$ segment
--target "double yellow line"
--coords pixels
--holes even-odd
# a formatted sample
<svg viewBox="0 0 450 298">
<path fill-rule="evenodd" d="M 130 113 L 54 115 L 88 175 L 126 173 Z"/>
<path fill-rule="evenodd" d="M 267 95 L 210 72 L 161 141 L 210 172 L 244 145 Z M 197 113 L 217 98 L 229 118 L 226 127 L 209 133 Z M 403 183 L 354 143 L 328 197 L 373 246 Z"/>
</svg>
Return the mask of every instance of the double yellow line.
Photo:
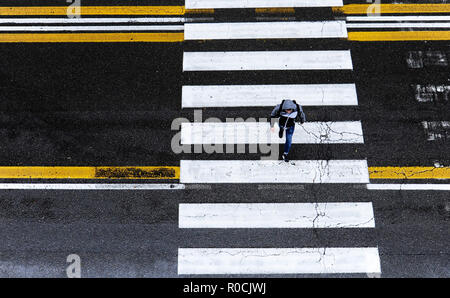
<svg viewBox="0 0 450 298">
<path fill-rule="evenodd" d="M 422 14 L 445 13 L 450 13 L 450 4 L 377 4 L 349 4 L 342 7 L 334 7 L 333 12 L 348 15 L 369 15 L 374 13 L 385 14 Z M 348 40 L 355 41 L 421 41 L 428 40 L 433 41 L 446 40 L 450 40 L 450 31 L 366 31 L 362 32 L 348 32 Z"/>
<path fill-rule="evenodd" d="M 29 42 L 33 43 L 38 42 L 184 42 L 184 32 L 166 33 L 138 33 L 132 32 L 130 33 L 34 33 L 4 33 L 0 34 L 0 42 L 8 43 L 9 42 L 21 42 L 25 43 Z M 79 6 L 79 15 L 162 15 L 166 16 L 183 15 L 186 13 L 184 6 Z M 71 7 L 61 6 L 41 6 L 39 7 L 0 7 L 0 16 L 63 16 L 74 12 Z M 197 13 L 203 11 L 194 11 L 192 13 Z"/>
</svg>

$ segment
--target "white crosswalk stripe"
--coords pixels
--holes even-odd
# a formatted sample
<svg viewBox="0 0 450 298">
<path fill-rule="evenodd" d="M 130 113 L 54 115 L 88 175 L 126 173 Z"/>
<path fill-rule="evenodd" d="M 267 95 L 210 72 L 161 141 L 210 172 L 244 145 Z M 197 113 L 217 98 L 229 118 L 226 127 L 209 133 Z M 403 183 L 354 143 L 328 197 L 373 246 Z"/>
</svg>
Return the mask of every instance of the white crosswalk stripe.
<svg viewBox="0 0 450 298">
<path fill-rule="evenodd" d="M 372 203 L 264 203 L 242 204 L 225 203 L 217 204 L 180 204 L 179 209 L 179 227 L 182 228 L 374 228 L 375 224 Z"/>
<path fill-rule="evenodd" d="M 271 132 L 269 122 L 236 122 L 232 123 L 183 123 L 181 129 L 181 144 L 257 144 L 266 143 L 273 144 L 285 142 L 285 137 L 279 138 L 278 133 Z M 297 124 L 296 131 L 292 140 L 292 144 L 333 144 L 364 143 L 361 122 L 357 121 L 348 121 L 346 122 L 307 122 L 302 125 Z"/>
<path fill-rule="evenodd" d="M 312 274 L 349 273 L 368 273 L 372 274 L 381 273 L 378 249 L 373 247 L 343 248 L 325 248 L 179 248 L 178 253 L 178 274 Z"/>
<path fill-rule="evenodd" d="M 233 85 L 195 86 L 183 86 L 182 91 L 182 108 L 232 107 L 272 107 L 279 103 L 285 98 L 296 99 L 300 102 L 302 106 L 353 106 L 358 105 L 356 89 L 355 84 L 298 84 L 296 85 L 290 84 L 284 85 Z"/>
<path fill-rule="evenodd" d="M 339 6 L 343 6 L 343 0 L 186 0 L 185 5 L 186 9 L 200 9 L 223 8 L 269 8 L 273 7 L 277 8 L 282 7 L 324 7 Z"/>
<path fill-rule="evenodd" d="M 345 21 L 327 21 L 325 22 L 263 22 L 241 23 L 197 23 L 185 24 L 185 40 L 197 40 L 242 39 L 272 39 L 276 38 L 280 39 L 293 38 L 348 38 Z"/>
<path fill-rule="evenodd" d="M 185 52 L 183 62 L 183 71 L 228 71 L 261 70 L 352 70 L 353 68 L 350 51 L 336 51 L 330 50 L 328 51 L 253 51 L 213 52 Z"/>
<path fill-rule="evenodd" d="M 286 163 L 282 161 L 266 160 L 180 160 L 180 182 L 183 183 L 365 183 L 369 183 L 369 177 L 367 164 L 367 160 L 297 160 Z"/>
</svg>

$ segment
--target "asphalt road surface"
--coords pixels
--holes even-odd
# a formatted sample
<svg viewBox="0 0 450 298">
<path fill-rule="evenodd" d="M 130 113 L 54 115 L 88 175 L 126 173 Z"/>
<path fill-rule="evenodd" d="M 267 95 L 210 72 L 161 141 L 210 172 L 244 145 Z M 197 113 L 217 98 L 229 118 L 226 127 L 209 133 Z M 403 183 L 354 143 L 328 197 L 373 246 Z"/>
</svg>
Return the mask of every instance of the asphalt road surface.
<svg viewBox="0 0 450 298">
<path fill-rule="evenodd" d="M 81 261 L 81 277 L 450 277 L 449 251 L 450 211 L 450 104 L 450 5 L 442 1 L 419 1 L 414 12 L 397 3 L 398 11 L 381 13 L 385 20 L 351 20 L 368 15 L 351 12 L 351 4 L 368 4 L 364 1 L 345 1 L 343 7 L 298 7 L 257 11 L 255 7 L 185 10 L 183 1 L 119 1 L 113 5 L 142 7 L 139 12 L 122 9 L 110 13 L 106 1 L 91 1 L 99 11 L 81 18 L 106 19 L 76 24 L 68 22 L 68 17 L 48 10 L 40 14 L 23 10 L 7 13 L 3 6 L 67 6 L 59 1 L 0 1 L 0 139 L 0 277 L 67 277 L 68 255 L 77 254 Z M 308 123 L 295 129 L 298 137 L 289 154 L 291 162 L 261 159 L 268 156 L 261 144 L 253 151 L 248 141 L 240 153 L 238 141 L 214 151 L 185 144 L 190 152 L 175 151 L 182 121 L 204 126 L 202 134 L 193 136 L 200 144 L 211 145 L 208 135 L 216 132 L 206 118 L 222 123 L 229 119 L 267 118 L 284 94 L 293 94 L 306 113 Z M 99 28 L 50 29 L 45 26 L 103 26 Z M 131 25 L 164 26 L 144 29 L 114 28 Z M 160 18 L 151 20 L 123 20 L 114 24 L 113 18 Z M 171 6 L 169 10 L 149 10 L 147 6 Z M 269 148 L 281 154 L 284 141 Z M 256 60 L 255 53 L 272 54 Z M 430 15 L 443 20 L 420 20 Z M 257 28 L 268 21 L 270 30 Z M 67 36 L 81 40 L 67 43 Z M 121 43 L 107 39 L 124 38 Z M 370 36 L 372 41 L 357 40 Z M 439 22 L 439 29 L 429 27 Z M 207 27 L 220 24 L 230 27 Z M 177 40 L 184 31 L 184 40 Z M 363 29 L 354 24 L 366 24 Z"/>
</svg>

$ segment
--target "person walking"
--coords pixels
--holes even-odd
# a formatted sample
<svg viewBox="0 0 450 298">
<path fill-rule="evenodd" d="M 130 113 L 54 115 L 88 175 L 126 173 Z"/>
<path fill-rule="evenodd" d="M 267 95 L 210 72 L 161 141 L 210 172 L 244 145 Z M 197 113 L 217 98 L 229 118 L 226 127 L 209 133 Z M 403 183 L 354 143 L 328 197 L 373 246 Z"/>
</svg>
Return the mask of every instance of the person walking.
<svg viewBox="0 0 450 298">
<path fill-rule="evenodd" d="M 306 121 L 306 117 L 303 111 L 302 107 L 293 100 L 286 99 L 284 100 L 274 108 L 271 114 L 271 118 L 278 118 L 279 132 L 279 137 L 283 138 L 284 131 L 286 131 L 286 138 L 282 158 L 285 162 L 289 162 L 288 155 L 291 147 L 292 141 L 292 137 L 294 133 L 295 127 L 295 122 L 299 122 L 302 124 Z M 275 130 L 274 125 L 276 121 L 271 121 L 271 131 L 274 132 Z"/>
</svg>

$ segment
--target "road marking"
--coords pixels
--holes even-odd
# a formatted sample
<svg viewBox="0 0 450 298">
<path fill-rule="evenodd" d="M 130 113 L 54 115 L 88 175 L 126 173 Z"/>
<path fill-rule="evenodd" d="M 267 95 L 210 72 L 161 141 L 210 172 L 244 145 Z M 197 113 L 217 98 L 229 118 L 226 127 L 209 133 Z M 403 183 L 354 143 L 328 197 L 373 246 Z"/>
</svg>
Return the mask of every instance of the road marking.
<svg viewBox="0 0 450 298">
<path fill-rule="evenodd" d="M 181 144 L 280 144 L 285 142 L 285 139 L 280 139 L 278 135 L 278 128 L 275 133 L 270 131 L 270 122 L 244 122 L 222 123 L 182 123 L 181 132 Z M 297 124 L 295 133 L 292 140 L 293 144 L 335 144 L 364 143 L 362 126 L 360 121 L 343 121 L 341 122 L 307 122 L 302 125 Z"/>
<path fill-rule="evenodd" d="M 366 185 L 368 190 L 441 190 L 450 191 L 450 184 L 368 184 Z"/>
<path fill-rule="evenodd" d="M 184 6 L 80 6 L 78 7 L 81 15 L 183 15 L 185 12 Z M 66 6 L 34 6 L 30 7 L 0 7 L 0 16 L 13 15 L 62 15 L 66 16 L 72 7 Z"/>
<path fill-rule="evenodd" d="M 372 203 L 282 203 L 244 204 L 179 204 L 179 228 L 374 228 L 375 226 Z"/>
<path fill-rule="evenodd" d="M 137 25 L 131 26 L 127 25 L 121 26 L 116 26 L 113 25 L 109 26 L 0 26 L 0 32 L 3 31 L 184 31 L 184 25 Z"/>
<path fill-rule="evenodd" d="M 295 99 L 303 106 L 354 106 L 358 104 L 356 88 L 355 84 L 319 84 L 315 85 L 239 85 L 217 86 L 183 86 L 182 91 L 182 108 L 209 107 L 257 107 L 274 106 L 286 98 Z"/>
<path fill-rule="evenodd" d="M 347 28 L 450 28 L 450 23 L 446 22 L 448 23 L 350 23 L 346 24 Z"/>
<path fill-rule="evenodd" d="M 450 40 L 450 31 L 377 31 L 370 31 L 368 32 L 348 32 L 348 39 L 351 41 L 409 41 L 432 40 Z"/>
<path fill-rule="evenodd" d="M 423 121 L 422 124 L 423 127 L 427 136 L 427 140 L 430 141 L 445 140 L 449 139 L 450 141 L 450 121 Z"/>
<path fill-rule="evenodd" d="M 295 160 L 288 163 L 283 161 L 273 160 L 180 160 L 180 183 L 365 183 L 369 183 L 369 176 L 366 160 Z"/>
<path fill-rule="evenodd" d="M 244 23 L 193 23 L 185 25 L 185 40 L 216 40 L 239 39 L 286 39 L 293 38 L 297 39 L 304 38 L 347 38 L 347 33 L 345 21 L 327 21 L 323 22 L 256 22 L 252 23 L 248 22 Z"/>
<path fill-rule="evenodd" d="M 450 179 L 450 167 L 370 167 L 369 170 L 370 175 L 370 179 Z"/>
<path fill-rule="evenodd" d="M 347 273 L 381 273 L 381 269 L 378 248 L 367 247 L 355 248 L 330 248 L 325 248 L 178 248 L 178 274 L 299 274 L 324 274 Z"/>
<path fill-rule="evenodd" d="M 185 5 L 187 9 L 221 8 L 271 8 L 294 7 L 323 7 L 342 6 L 344 1 L 340 0 L 319 0 L 321 1 L 313 0 L 186 0 Z"/>
<path fill-rule="evenodd" d="M 277 7 L 273 8 L 255 8 L 255 13 L 260 14 L 294 14 L 295 12 L 295 8 L 293 7 L 286 7 L 282 8 Z"/>
<path fill-rule="evenodd" d="M 413 13 L 448 13 L 450 10 L 450 4 L 433 4 L 428 3 L 424 4 L 351 4 L 345 5 L 341 7 L 332 7 L 333 11 L 336 12 L 346 14 L 368 14 L 376 12 L 388 14 Z M 373 10 L 378 6 L 378 10 Z"/>
<path fill-rule="evenodd" d="M 96 18 L 90 17 L 92 18 L 0 18 L 0 24 L 33 24 L 37 23 L 42 24 L 51 24 L 58 23 L 62 24 L 69 23 L 77 23 L 75 24 L 84 23 L 147 23 L 176 23 L 185 22 L 187 19 L 178 17 L 167 18 L 149 17 L 141 18 Z"/>
<path fill-rule="evenodd" d="M 0 189 L 5 190 L 176 190 L 185 189 L 184 184 L 116 184 L 83 184 L 67 183 L 61 184 L 53 183 L 49 184 L 35 183 L 0 183 Z"/>
<path fill-rule="evenodd" d="M 40 166 L 23 167 L 3 166 L 0 169 L 0 179 L 179 179 L 179 167 L 173 167 L 163 166 L 159 167 L 155 166 L 151 167 L 101 167 L 53 166 L 44 167 Z"/>
<path fill-rule="evenodd" d="M 450 16 L 445 16 L 434 15 L 430 16 L 347 16 L 346 18 L 347 22 L 351 22 L 358 21 L 356 22 L 364 21 L 362 22 L 375 21 L 390 21 L 394 22 L 401 21 L 450 21 Z"/>
<path fill-rule="evenodd" d="M 243 52 L 184 52 L 183 70 L 186 71 L 228 71 L 257 70 L 337 70 L 353 69 L 350 51 L 265 51 Z"/>
<path fill-rule="evenodd" d="M 0 34 L 0 43 L 9 42 L 84 42 L 180 42 L 184 41 L 184 33 L 136 33 L 132 32 L 130 33 L 44 33 L 40 34 L 32 33 L 12 33 Z"/>
</svg>

